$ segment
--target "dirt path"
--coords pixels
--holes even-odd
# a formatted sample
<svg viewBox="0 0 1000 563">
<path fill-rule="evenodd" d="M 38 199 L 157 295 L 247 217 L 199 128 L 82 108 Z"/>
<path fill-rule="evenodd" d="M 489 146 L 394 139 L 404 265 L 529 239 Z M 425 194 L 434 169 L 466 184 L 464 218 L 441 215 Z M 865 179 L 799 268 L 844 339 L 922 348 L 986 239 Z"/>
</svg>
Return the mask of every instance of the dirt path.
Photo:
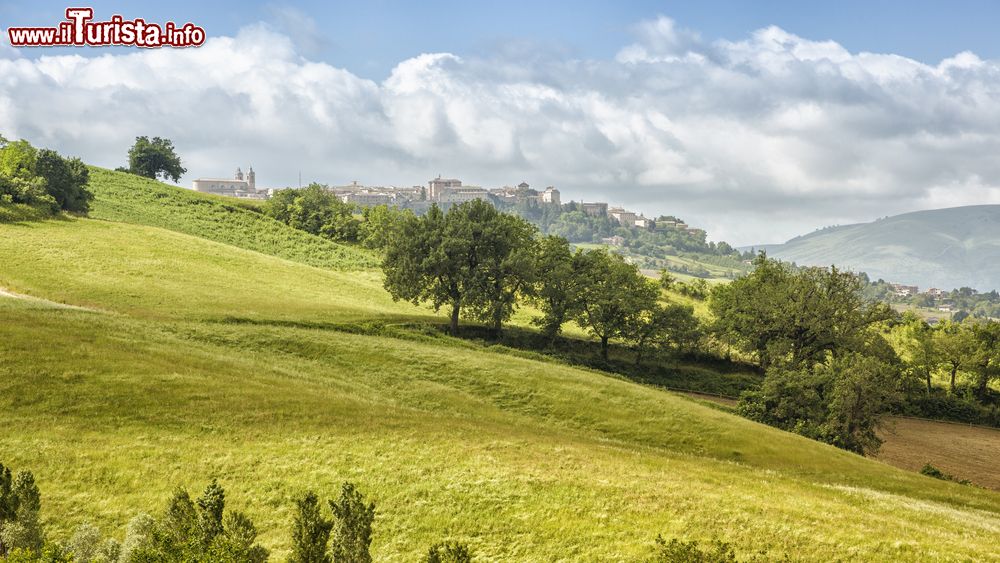
<svg viewBox="0 0 1000 563">
<path fill-rule="evenodd" d="M 879 436 L 884 442 L 876 459 L 893 466 L 917 472 L 927 463 L 959 479 L 966 479 L 979 486 L 1000 490 L 1000 429 L 996 429 L 937 421 L 896 417 L 887 417 L 883 428 L 879 429 Z M 731 407 L 736 404 L 736 400 L 704 394 L 689 392 L 678 392 L 695 399 L 710 401 Z"/>
<path fill-rule="evenodd" d="M 32 296 L 22 294 L 11 291 L 3 287 L 0 287 L 0 298 L 8 298 L 22 300 L 38 304 L 55 308 L 79 310 L 93 312 L 101 312 L 99 309 L 60 303 Z"/>
</svg>

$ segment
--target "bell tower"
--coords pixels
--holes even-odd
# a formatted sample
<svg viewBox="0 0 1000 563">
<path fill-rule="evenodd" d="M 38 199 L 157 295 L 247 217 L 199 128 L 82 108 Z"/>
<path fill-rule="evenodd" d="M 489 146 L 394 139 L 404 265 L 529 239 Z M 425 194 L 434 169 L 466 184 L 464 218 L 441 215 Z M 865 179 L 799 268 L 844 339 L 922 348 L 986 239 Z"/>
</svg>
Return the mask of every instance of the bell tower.
<svg viewBox="0 0 1000 563">
<path fill-rule="evenodd" d="M 248 186 L 251 191 L 255 190 L 255 173 L 251 164 L 246 175 L 246 179 Z"/>
<path fill-rule="evenodd" d="M 244 180 L 244 175 L 240 167 L 238 167 L 235 174 L 235 180 L 241 181 Z"/>
</svg>

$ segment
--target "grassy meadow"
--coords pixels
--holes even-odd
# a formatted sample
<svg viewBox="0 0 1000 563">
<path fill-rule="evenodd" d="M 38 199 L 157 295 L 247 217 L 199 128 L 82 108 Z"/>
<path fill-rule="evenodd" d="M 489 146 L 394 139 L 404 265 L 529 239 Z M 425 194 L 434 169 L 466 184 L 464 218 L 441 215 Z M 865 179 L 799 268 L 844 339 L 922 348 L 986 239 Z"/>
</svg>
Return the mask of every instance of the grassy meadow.
<svg viewBox="0 0 1000 563">
<path fill-rule="evenodd" d="M 379 561 L 414 561 L 438 540 L 467 541 L 479 561 L 640 561 L 651 555 L 655 536 L 732 542 L 740 556 L 821 560 L 997 561 L 996 539 L 1000 533 L 1000 494 L 924 477 L 743 419 L 675 393 L 535 355 L 450 338 L 413 322 L 444 322 L 429 309 L 390 301 L 366 252 L 343 246 L 324 263 L 302 258 L 294 238 L 251 210 L 232 212 L 234 224 L 212 206 L 236 205 L 106 171 L 94 170 L 95 218 L 0 224 L 0 288 L 89 310 L 61 308 L 41 301 L 0 297 L 0 462 L 33 471 L 43 494 L 43 513 L 53 538 L 66 539 L 78 523 L 89 522 L 120 538 L 127 520 L 139 512 L 158 513 L 177 484 L 198 491 L 214 476 L 226 487 L 228 505 L 251 515 L 275 561 L 287 555 L 293 498 L 310 487 L 331 498 L 348 479 L 378 503 L 372 555 Z M 275 232 L 276 246 L 225 237 Z M 147 201 L 147 188 L 167 195 Z"/>
</svg>

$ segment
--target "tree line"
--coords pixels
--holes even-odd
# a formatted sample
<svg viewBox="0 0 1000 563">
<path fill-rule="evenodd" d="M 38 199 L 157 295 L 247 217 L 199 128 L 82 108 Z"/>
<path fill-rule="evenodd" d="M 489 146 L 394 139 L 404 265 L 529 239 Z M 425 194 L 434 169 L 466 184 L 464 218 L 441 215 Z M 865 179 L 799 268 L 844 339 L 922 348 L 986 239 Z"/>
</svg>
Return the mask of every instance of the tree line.
<svg viewBox="0 0 1000 563">
<path fill-rule="evenodd" d="M 489 203 L 477 200 L 451 207 L 446 213 L 436 206 L 420 217 L 408 213 L 397 218 L 384 238 L 384 285 L 394 299 L 429 304 L 436 310 L 448 309 L 450 333 L 458 335 L 460 319 L 467 318 L 484 323 L 498 336 L 520 303 L 531 303 L 541 312 L 533 321 L 551 344 L 567 322 L 575 322 L 599 340 L 602 358 L 608 359 L 609 342 L 616 339 L 632 343 L 636 347 L 638 361 L 649 346 L 682 348 L 693 345 L 698 336 L 698 324 L 690 306 L 662 302 L 659 287 L 620 256 L 603 250 L 573 250 L 566 238 L 539 235 L 536 227 L 519 217 L 500 212 Z"/>
<path fill-rule="evenodd" d="M 96 526 L 87 523 L 78 526 L 68 541 L 61 543 L 48 538 L 40 517 L 41 495 L 31 472 L 24 469 L 12 477 L 11 469 L 0 463 L 0 558 L 8 563 L 152 563 L 156 562 L 199 563 L 261 563 L 269 560 L 269 551 L 257 543 L 258 530 L 246 514 L 227 508 L 225 489 L 214 479 L 196 499 L 181 487 L 176 490 L 158 517 L 140 513 L 129 521 L 123 539 L 105 538 Z M 375 502 L 367 499 L 351 482 L 342 484 L 339 496 L 322 503 L 316 493 L 307 491 L 295 500 L 293 518 L 289 530 L 291 553 L 287 559 L 288 563 L 372 563 L 370 549 L 376 515 Z M 473 556 L 467 544 L 455 541 L 442 541 L 430 546 L 422 559 L 423 563 L 469 563 Z"/>
<path fill-rule="evenodd" d="M 25 140 L 9 141 L 0 135 L 0 206 L 21 206 L 35 211 L 43 216 L 50 216 L 63 211 L 84 214 L 89 210 L 89 204 L 93 197 L 86 187 L 89 177 L 89 170 L 79 158 L 65 158 L 55 151 L 48 149 L 37 149 Z"/>
</svg>

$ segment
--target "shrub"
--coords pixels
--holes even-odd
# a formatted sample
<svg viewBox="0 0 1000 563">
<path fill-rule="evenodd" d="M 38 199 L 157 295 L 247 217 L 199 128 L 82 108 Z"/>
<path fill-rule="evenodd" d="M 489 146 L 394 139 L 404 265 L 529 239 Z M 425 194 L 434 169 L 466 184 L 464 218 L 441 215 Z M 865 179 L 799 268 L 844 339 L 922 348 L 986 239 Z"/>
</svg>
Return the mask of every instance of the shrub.
<svg viewBox="0 0 1000 563">
<path fill-rule="evenodd" d="M 432 546 L 423 560 L 423 563 L 471 563 L 472 559 L 470 550 L 466 544 L 458 542 L 441 542 Z"/>
<path fill-rule="evenodd" d="M 372 537 L 372 525 L 375 513 L 375 502 L 365 503 L 363 495 L 357 490 L 353 484 L 348 482 L 343 484 L 341 494 L 338 500 L 329 502 L 335 519 L 335 528 L 332 539 L 331 549 L 333 561 L 340 563 L 371 563 L 372 559 L 369 550 Z"/>
<path fill-rule="evenodd" d="M 729 544 L 716 539 L 705 548 L 696 540 L 686 542 L 674 538 L 668 542 L 659 535 L 656 539 L 655 553 L 652 560 L 657 563 L 733 563 L 737 561 L 734 550 Z"/>
</svg>

